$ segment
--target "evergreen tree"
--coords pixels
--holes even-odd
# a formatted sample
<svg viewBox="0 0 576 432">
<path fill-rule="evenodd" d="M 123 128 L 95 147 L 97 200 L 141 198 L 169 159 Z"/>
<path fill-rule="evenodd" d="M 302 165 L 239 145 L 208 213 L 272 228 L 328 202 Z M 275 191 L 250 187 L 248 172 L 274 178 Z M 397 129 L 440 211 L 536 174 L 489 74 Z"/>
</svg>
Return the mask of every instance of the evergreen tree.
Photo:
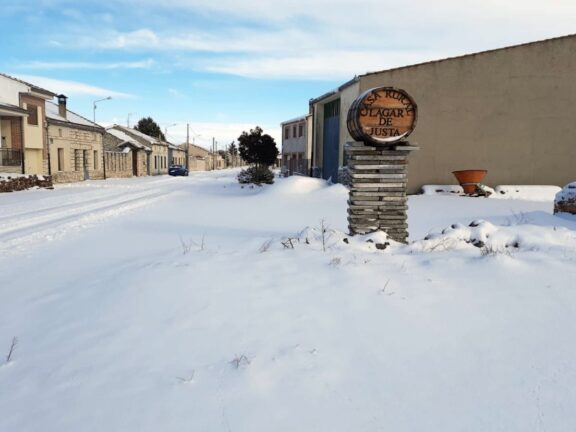
<svg viewBox="0 0 576 432">
<path fill-rule="evenodd" d="M 160 126 L 150 117 L 147 117 L 140 119 L 134 129 L 147 135 L 151 137 L 158 138 L 163 141 L 165 141 L 165 137 L 161 130 Z"/>
<path fill-rule="evenodd" d="M 257 125 L 255 128 L 250 130 L 250 134 L 244 131 L 238 139 L 239 145 L 239 151 L 240 155 L 245 161 L 258 167 L 268 167 L 276 162 L 277 157 L 279 153 L 278 149 L 274 140 L 269 134 L 263 134 L 263 130 Z"/>
</svg>

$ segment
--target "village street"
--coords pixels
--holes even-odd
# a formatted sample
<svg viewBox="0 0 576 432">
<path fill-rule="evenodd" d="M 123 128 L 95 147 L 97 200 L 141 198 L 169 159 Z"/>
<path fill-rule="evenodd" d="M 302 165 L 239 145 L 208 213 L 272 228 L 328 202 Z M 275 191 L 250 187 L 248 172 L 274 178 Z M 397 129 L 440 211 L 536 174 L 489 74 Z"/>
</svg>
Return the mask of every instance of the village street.
<svg viewBox="0 0 576 432">
<path fill-rule="evenodd" d="M 346 237 L 346 187 L 296 175 L 262 188 L 241 187 L 235 180 L 236 170 L 222 170 L 175 178 L 163 176 L 85 182 L 1 195 L 0 199 L 0 430 L 20 431 L 285 431 L 308 430 L 347 431 L 404 430 L 483 431 L 572 430 L 576 425 L 572 411 L 576 401 L 576 352 L 572 330 L 576 323 L 576 218 L 552 216 L 552 201 L 423 195 L 409 197 L 410 245 L 390 244 L 383 251 L 376 248 L 382 237 Z M 17 340 L 10 361 L 4 362 L 13 340 Z M 471 244 L 482 239 L 482 248 Z"/>
</svg>

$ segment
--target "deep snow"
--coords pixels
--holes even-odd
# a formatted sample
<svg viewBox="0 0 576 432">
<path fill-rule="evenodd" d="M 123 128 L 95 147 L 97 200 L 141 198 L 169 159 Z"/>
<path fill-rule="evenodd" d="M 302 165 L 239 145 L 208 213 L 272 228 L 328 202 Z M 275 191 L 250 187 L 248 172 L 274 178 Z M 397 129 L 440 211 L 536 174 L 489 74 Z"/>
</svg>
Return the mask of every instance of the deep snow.
<svg viewBox="0 0 576 432">
<path fill-rule="evenodd" d="M 188 179 L 163 177 L 89 182 L 58 187 L 53 191 L 28 191 L 0 196 L 0 364 L 14 336 L 19 339 L 11 363 L 0 365 L 0 431 L 371 431 L 383 430 L 504 431 L 565 431 L 575 429 L 576 381 L 574 333 L 576 325 L 576 217 L 552 215 L 553 202 L 421 195 L 410 197 L 411 245 L 392 244 L 382 252 L 364 238 L 346 239 L 346 189 L 314 179 L 293 177 L 264 188 L 239 188 L 231 171 L 192 174 Z M 320 220 L 328 224 L 323 250 Z"/>
</svg>

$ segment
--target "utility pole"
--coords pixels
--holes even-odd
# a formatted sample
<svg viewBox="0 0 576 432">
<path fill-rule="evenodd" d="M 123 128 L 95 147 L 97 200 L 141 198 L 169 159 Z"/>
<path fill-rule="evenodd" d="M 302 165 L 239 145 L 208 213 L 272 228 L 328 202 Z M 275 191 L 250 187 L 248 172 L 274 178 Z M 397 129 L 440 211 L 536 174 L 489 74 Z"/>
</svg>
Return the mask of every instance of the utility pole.
<svg viewBox="0 0 576 432">
<path fill-rule="evenodd" d="M 189 170 L 189 147 L 190 149 L 189 142 L 189 123 L 187 123 L 187 127 L 186 144 L 185 154 L 186 156 L 186 169 Z"/>
<path fill-rule="evenodd" d="M 133 114 L 137 114 L 135 112 L 131 112 L 127 114 L 127 127 L 130 128 L 130 118 Z"/>
</svg>

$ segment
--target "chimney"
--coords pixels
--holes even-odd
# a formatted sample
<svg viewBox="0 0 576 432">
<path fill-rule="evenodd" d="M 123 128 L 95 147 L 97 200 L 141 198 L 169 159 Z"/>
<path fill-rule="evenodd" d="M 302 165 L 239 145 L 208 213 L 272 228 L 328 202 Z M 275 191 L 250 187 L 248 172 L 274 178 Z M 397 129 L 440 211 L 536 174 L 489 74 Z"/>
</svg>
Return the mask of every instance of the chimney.
<svg viewBox="0 0 576 432">
<path fill-rule="evenodd" d="M 67 98 L 65 95 L 61 94 L 57 96 L 58 102 L 58 108 L 59 116 L 64 118 L 65 120 L 67 117 L 67 110 L 66 106 L 67 102 Z"/>
</svg>

